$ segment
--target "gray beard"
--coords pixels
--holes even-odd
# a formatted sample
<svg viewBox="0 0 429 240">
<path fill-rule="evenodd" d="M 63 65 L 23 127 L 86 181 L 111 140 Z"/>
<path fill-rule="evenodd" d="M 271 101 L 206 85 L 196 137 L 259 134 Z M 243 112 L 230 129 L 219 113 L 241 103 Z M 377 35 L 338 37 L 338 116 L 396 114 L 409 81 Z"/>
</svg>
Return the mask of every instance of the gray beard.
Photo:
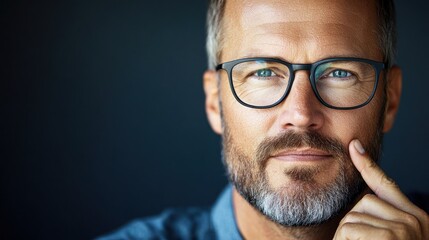
<svg viewBox="0 0 429 240">
<path fill-rule="evenodd" d="M 289 132 L 277 137 L 263 141 L 258 148 L 255 159 L 247 157 L 234 145 L 232 137 L 226 125 L 224 125 L 223 146 L 222 157 L 230 180 L 242 197 L 261 213 L 274 222 L 284 226 L 310 226 L 320 224 L 339 214 L 349 206 L 362 192 L 366 186 L 360 175 L 354 167 L 347 151 L 338 140 L 325 137 L 315 132 L 300 134 Z M 333 155 L 340 165 L 339 173 L 331 183 L 322 185 L 315 181 L 314 176 L 321 170 L 310 168 L 297 168 L 285 170 L 284 174 L 293 180 L 293 185 L 275 189 L 270 186 L 265 169 L 265 163 L 270 153 L 275 150 L 307 146 L 327 151 Z M 365 146 L 373 160 L 378 158 L 382 138 L 379 130 L 376 132 L 376 141 L 369 145 Z"/>
<path fill-rule="evenodd" d="M 285 226 L 308 226 L 320 224 L 336 215 L 344 209 L 360 194 L 364 187 L 360 180 L 356 186 L 349 186 L 346 182 L 344 172 L 341 172 L 334 182 L 328 186 L 320 187 L 310 182 L 304 182 L 299 184 L 302 186 L 293 186 L 290 188 L 286 187 L 277 191 L 272 189 L 268 186 L 267 181 L 261 181 L 255 187 L 256 191 L 252 190 L 248 191 L 242 188 L 238 190 L 247 201 L 251 202 L 253 206 L 270 219 L 279 224 Z M 237 187 L 239 185 L 233 184 Z"/>
</svg>

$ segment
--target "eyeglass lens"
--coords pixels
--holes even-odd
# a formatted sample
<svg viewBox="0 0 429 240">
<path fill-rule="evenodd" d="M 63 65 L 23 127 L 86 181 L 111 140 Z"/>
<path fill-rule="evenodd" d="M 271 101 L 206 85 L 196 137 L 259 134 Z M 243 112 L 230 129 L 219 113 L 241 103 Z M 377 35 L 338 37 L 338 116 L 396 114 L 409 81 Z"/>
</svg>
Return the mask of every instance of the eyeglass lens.
<svg viewBox="0 0 429 240">
<path fill-rule="evenodd" d="M 316 66 L 311 74 L 314 75 L 314 85 L 319 96 L 325 103 L 334 107 L 339 107 L 344 108 L 357 106 L 366 102 L 371 96 L 375 86 L 376 80 L 376 71 L 371 64 L 365 62 L 348 60 L 346 61 L 335 61 L 325 62 Z M 269 106 L 279 101 L 285 94 L 293 75 L 290 68 L 286 65 L 278 62 L 261 60 L 253 60 L 239 63 L 232 68 L 232 84 L 235 92 L 240 100 L 249 105 L 260 107 Z"/>
</svg>

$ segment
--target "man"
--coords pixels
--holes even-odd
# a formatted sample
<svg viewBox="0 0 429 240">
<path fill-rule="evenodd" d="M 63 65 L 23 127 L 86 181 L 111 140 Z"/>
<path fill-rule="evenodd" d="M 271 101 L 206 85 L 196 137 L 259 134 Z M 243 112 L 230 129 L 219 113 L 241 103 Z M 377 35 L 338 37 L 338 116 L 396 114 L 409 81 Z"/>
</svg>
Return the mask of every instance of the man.
<svg viewBox="0 0 429 240">
<path fill-rule="evenodd" d="M 401 70 L 394 64 L 395 38 L 394 2 L 385 0 L 344 1 L 290 0 L 213 0 L 209 8 L 207 45 L 210 69 L 204 73 L 204 86 L 208 119 L 214 131 L 223 137 L 223 158 L 232 186 L 226 189 L 214 207 L 208 211 L 196 209 L 167 211 L 160 216 L 135 222 L 106 239 L 357 239 L 429 239 L 429 215 L 411 202 L 375 163 L 379 157 L 383 134 L 391 129 L 399 105 L 401 89 Z"/>
</svg>

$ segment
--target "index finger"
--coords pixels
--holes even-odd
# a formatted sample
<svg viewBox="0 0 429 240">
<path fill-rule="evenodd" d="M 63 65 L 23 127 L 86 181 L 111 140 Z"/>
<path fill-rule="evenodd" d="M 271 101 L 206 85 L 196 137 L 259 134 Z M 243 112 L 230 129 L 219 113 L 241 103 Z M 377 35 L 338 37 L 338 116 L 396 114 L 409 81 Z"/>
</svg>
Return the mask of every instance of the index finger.
<svg viewBox="0 0 429 240">
<path fill-rule="evenodd" d="M 398 208 L 402 210 L 407 212 L 412 211 L 412 205 L 408 198 L 402 193 L 396 183 L 384 173 L 384 171 L 368 156 L 359 140 L 356 139 L 350 142 L 349 149 L 351 158 L 353 163 L 370 189 L 380 198 L 388 202 Z"/>
</svg>

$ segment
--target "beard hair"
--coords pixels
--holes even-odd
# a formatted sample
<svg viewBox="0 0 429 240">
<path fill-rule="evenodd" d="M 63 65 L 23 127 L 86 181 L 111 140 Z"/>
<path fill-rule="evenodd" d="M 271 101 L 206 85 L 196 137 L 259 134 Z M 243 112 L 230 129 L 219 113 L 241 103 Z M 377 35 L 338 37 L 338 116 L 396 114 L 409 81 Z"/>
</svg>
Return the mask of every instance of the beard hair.
<svg viewBox="0 0 429 240">
<path fill-rule="evenodd" d="M 289 131 L 275 137 L 266 139 L 259 144 L 254 158 L 246 156 L 234 140 L 228 126 L 224 123 L 222 158 L 230 180 L 241 196 L 245 199 L 257 210 L 271 220 L 283 226 L 310 226 L 320 224 L 339 214 L 349 206 L 365 189 L 366 185 L 359 173 L 355 168 L 351 161 L 348 150 L 336 139 L 323 136 L 316 132 L 310 132 L 298 133 Z M 331 154 L 340 167 L 338 174 L 332 182 L 322 185 L 314 180 L 314 176 L 321 172 L 321 168 L 297 167 L 285 170 L 284 174 L 290 178 L 293 185 L 286 185 L 274 190 L 270 185 L 265 167 L 269 156 L 276 151 L 289 148 L 298 148 L 301 147 L 309 147 L 323 150 Z M 371 144 L 363 144 L 372 158 L 377 161 L 380 152 L 382 137 L 381 127 L 377 127 L 373 132 L 376 136 Z"/>
</svg>

